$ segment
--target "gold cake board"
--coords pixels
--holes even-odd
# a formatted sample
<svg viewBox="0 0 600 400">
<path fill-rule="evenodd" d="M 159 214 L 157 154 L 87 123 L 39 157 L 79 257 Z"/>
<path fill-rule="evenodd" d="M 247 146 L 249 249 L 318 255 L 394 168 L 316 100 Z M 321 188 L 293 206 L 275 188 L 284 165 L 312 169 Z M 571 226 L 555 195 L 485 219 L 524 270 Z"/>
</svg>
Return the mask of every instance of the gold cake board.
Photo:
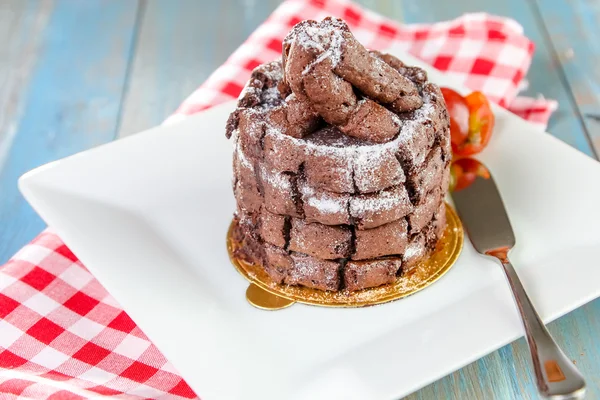
<svg viewBox="0 0 600 400">
<path fill-rule="evenodd" d="M 227 237 L 227 246 L 231 261 L 241 275 L 251 283 L 246 292 L 246 297 L 249 303 L 260 309 L 275 310 L 288 307 L 296 302 L 306 304 L 325 307 L 362 307 L 385 303 L 411 295 L 429 286 L 439 279 L 450 269 L 457 259 L 462 249 L 464 237 L 462 225 L 455 211 L 447 203 L 446 208 L 447 226 L 435 252 L 406 274 L 402 274 L 395 282 L 377 287 L 352 292 L 346 291 L 334 292 L 276 283 L 267 274 L 260 265 L 255 265 L 234 257 L 234 252 L 241 245 L 233 239 L 234 222 L 230 226 Z"/>
</svg>

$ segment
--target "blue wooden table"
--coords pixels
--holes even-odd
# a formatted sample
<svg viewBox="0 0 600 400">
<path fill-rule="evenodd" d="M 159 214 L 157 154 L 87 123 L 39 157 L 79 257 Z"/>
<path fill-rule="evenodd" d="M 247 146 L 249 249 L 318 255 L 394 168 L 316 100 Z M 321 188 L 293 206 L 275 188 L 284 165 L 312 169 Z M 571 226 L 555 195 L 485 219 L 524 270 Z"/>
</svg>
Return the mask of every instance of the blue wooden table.
<svg viewBox="0 0 600 400">
<path fill-rule="evenodd" d="M 45 227 L 43 223 L 18 193 L 16 182 L 21 174 L 39 165 L 157 125 L 233 51 L 277 5 L 279 1 L 235 0 L 220 1 L 172 0 L 106 0 L 1 0 L 0 5 L 0 186 L 0 265 Z M 537 45 L 526 95 L 542 95 L 559 100 L 560 107 L 550 123 L 549 132 L 594 158 L 600 153 L 600 46 L 597 35 L 600 24 L 600 0 L 458 0 L 450 2 L 439 0 L 362 0 L 363 5 L 403 22 L 430 22 L 453 18 L 465 12 L 483 11 L 513 17 L 525 27 L 525 32 Z M 522 338 L 412 395 L 409 399 L 536 399 L 537 394 L 530 370 L 526 344 Z M 600 399 L 600 299 L 549 324 L 552 334 L 587 377 L 589 386 L 588 399 Z"/>
</svg>

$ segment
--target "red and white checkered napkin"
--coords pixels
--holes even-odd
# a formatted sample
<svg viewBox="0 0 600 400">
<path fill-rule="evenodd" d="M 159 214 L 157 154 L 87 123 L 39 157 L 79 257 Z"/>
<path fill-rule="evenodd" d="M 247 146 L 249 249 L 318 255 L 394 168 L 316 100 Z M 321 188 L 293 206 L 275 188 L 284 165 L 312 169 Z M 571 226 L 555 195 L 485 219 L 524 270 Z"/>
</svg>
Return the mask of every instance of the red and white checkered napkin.
<svg viewBox="0 0 600 400">
<path fill-rule="evenodd" d="M 54 233 L 47 230 L 16 254 L 0 271 L 0 398 L 69 399 L 108 396 L 125 399 L 151 398 L 156 399 L 188 399 L 197 397 L 171 365 L 113 299 Z M 369 48 L 382 49 L 396 45 L 451 75 L 458 81 L 473 89 L 482 90 L 493 100 L 531 121 L 544 125 L 557 104 L 553 101 L 515 98 L 520 83 L 530 64 L 534 45 L 523 35 L 522 28 L 515 21 L 483 14 L 469 14 L 455 20 L 428 25 L 403 26 L 347 1 L 339 0 L 288 0 L 281 5 L 257 31 L 195 92 L 186 100 L 170 121 L 237 97 L 253 67 L 280 56 L 282 38 L 294 24 L 303 19 L 319 19 L 332 15 L 345 19 L 358 39 Z"/>
</svg>

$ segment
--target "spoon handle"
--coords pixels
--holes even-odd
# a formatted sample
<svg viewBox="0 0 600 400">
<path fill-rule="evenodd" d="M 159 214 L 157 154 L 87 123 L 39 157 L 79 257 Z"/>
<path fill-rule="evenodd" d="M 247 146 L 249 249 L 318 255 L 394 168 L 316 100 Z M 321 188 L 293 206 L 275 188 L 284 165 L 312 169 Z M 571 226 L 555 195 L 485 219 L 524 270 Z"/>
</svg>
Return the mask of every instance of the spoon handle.
<svg viewBox="0 0 600 400">
<path fill-rule="evenodd" d="M 550 335 L 533 306 L 513 266 L 506 257 L 498 257 L 502 265 L 511 288 L 516 303 L 520 312 L 530 350 L 538 388 L 541 395 L 548 399 L 556 400 L 577 399 L 583 399 L 585 392 L 585 382 L 582 376 L 573 363 L 562 351 Z"/>
</svg>

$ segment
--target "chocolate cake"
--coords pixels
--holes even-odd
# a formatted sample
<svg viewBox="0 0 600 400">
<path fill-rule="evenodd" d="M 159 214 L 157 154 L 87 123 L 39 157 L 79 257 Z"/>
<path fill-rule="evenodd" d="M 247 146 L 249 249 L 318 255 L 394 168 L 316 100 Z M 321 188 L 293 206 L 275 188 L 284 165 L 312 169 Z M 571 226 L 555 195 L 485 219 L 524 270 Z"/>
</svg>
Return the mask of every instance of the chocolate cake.
<svg viewBox="0 0 600 400">
<path fill-rule="evenodd" d="M 341 19 L 327 18 L 320 22 L 302 20 L 284 39 L 282 59 L 261 65 L 254 70 L 227 124 L 226 134 L 234 143 L 234 192 L 237 203 L 235 218 L 235 238 L 243 245 L 236 256 L 262 266 L 274 282 L 332 291 L 365 289 L 392 282 L 402 273 L 407 273 L 434 250 L 446 224 L 444 198 L 447 192 L 451 154 L 448 113 L 440 89 L 428 81 L 426 72 L 418 67 L 407 66 L 393 56 L 365 49 L 354 37 Z"/>
</svg>

